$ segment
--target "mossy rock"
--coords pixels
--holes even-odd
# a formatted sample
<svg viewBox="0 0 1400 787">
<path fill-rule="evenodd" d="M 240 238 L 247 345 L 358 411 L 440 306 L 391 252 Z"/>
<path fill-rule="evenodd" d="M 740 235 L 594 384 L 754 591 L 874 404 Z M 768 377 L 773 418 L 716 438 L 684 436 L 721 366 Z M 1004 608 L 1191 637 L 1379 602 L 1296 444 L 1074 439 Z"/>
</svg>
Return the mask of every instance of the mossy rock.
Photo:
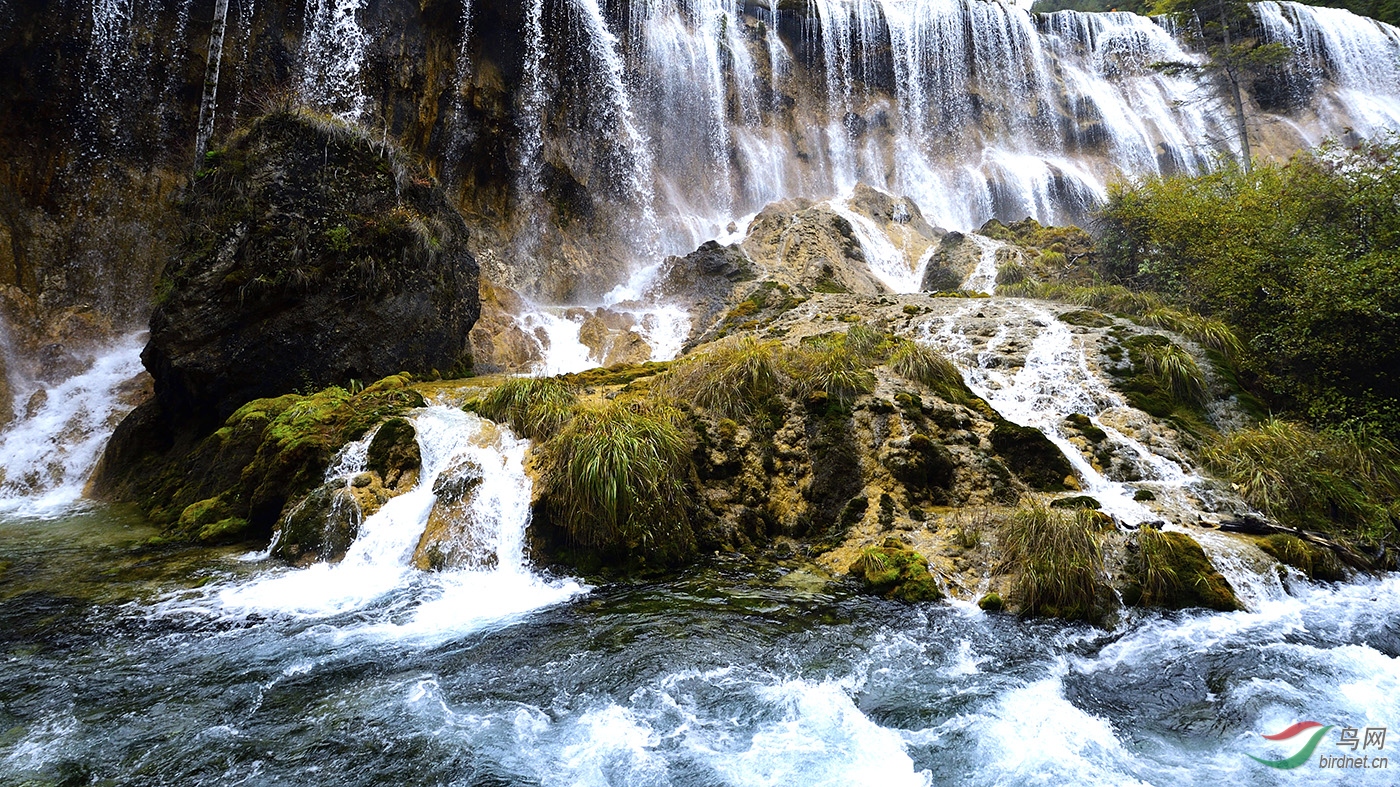
<svg viewBox="0 0 1400 787">
<path fill-rule="evenodd" d="M 1041 491 L 1065 491 L 1065 478 L 1073 474 L 1072 467 L 1059 448 L 1037 429 L 1017 425 L 1003 419 L 998 420 L 990 435 L 990 440 L 994 449 L 1003 459 L 1008 468 L 1032 488 Z"/>
<path fill-rule="evenodd" d="M 380 474 L 387 486 L 394 487 L 404 473 L 420 468 L 422 462 L 420 450 L 416 438 L 416 430 L 410 422 L 401 417 L 393 417 L 384 422 L 378 429 L 367 451 L 366 469 Z"/>
<path fill-rule="evenodd" d="M 1093 423 L 1087 415 L 1076 413 L 1065 417 L 1065 422 L 1092 443 L 1099 443 L 1107 438 L 1107 433 Z"/>
<path fill-rule="evenodd" d="M 341 482 L 332 482 L 317 488 L 299 502 L 282 521 L 280 530 L 281 534 L 272 552 L 273 556 L 290 563 L 304 562 L 310 560 L 336 561 L 343 556 L 357 536 L 362 517 L 358 504 Z"/>
<path fill-rule="evenodd" d="M 354 393 L 335 386 L 308 396 L 292 394 L 249 402 L 236 410 L 219 428 L 198 440 L 184 441 L 162 436 L 158 409 L 140 409 L 118 431 L 134 429 L 104 456 L 100 491 L 107 499 L 136 501 L 153 521 L 167 528 L 167 537 L 179 541 L 268 539 L 290 502 L 298 500 L 323 482 L 324 471 L 338 450 L 384 420 L 426 404 L 399 374 Z M 417 464 L 403 452 L 414 452 L 396 440 L 400 450 L 389 453 L 399 465 Z M 389 430 L 391 435 L 413 427 L 406 422 Z"/>
<path fill-rule="evenodd" d="M 1156 495 L 1152 491 L 1144 489 L 1139 489 L 1134 492 L 1133 496 L 1133 500 L 1139 502 L 1156 501 Z"/>
<path fill-rule="evenodd" d="M 1239 610 L 1243 608 L 1228 582 L 1213 566 L 1198 543 L 1184 533 L 1164 532 L 1145 526 L 1138 533 L 1135 553 L 1130 562 L 1130 580 L 1123 592 L 1124 602 L 1130 606 L 1159 607 L 1170 609 L 1205 608 L 1221 611 Z"/>
<path fill-rule="evenodd" d="M 915 433 L 906 440 L 893 441 L 882 459 L 893 477 L 915 493 L 948 488 L 952 485 L 956 464 L 951 454 L 941 445 L 923 433 Z"/>
<path fill-rule="evenodd" d="M 620 364 L 607 367 L 601 367 L 580 372 L 559 375 L 557 379 L 573 387 L 609 386 L 627 385 L 641 379 L 654 376 L 670 368 L 672 362 L 647 361 L 642 363 Z"/>
<path fill-rule="evenodd" d="M 1099 311 L 1087 309 L 1081 309 L 1059 314 L 1060 321 L 1073 325 L 1088 327 L 1105 327 L 1113 324 L 1113 320 Z"/>
<path fill-rule="evenodd" d="M 978 605 L 983 611 L 992 612 L 1002 611 L 1005 606 L 1004 601 L 998 593 L 994 592 L 989 592 L 978 601 Z"/>
<path fill-rule="evenodd" d="M 1102 507 L 1099 501 L 1091 496 L 1083 495 L 1077 495 L 1056 499 L 1050 503 L 1050 508 L 1063 509 L 1087 509 L 1098 510 Z"/>
<path fill-rule="evenodd" d="M 182 539 L 210 544 L 233 543 L 243 539 L 249 523 L 246 518 L 231 515 L 230 506 L 220 496 L 195 502 L 185 507 L 180 514 L 174 529 Z"/>
<path fill-rule="evenodd" d="M 1334 552 L 1330 549 L 1313 544 L 1290 534 L 1278 533 L 1257 539 L 1258 547 L 1282 563 L 1294 567 L 1306 574 L 1310 579 L 1333 582 L 1343 580 L 1347 577 L 1344 565 Z"/>
<path fill-rule="evenodd" d="M 861 581 L 867 591 L 887 598 L 909 602 L 932 601 L 941 599 L 943 595 L 934 578 L 929 572 L 926 558 L 897 539 L 889 538 L 880 547 L 867 547 L 850 567 L 848 572 Z"/>
</svg>

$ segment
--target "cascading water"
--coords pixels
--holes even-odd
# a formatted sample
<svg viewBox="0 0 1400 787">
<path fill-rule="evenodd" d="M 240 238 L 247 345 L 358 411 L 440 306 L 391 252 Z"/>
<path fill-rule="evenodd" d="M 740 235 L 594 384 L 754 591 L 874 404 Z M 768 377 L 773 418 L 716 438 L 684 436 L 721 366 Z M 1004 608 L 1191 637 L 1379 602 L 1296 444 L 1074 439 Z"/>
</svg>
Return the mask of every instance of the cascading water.
<svg viewBox="0 0 1400 787">
<path fill-rule="evenodd" d="M 967 235 L 979 248 L 980 252 L 978 263 L 963 284 L 961 288 L 968 291 L 984 293 L 990 295 L 995 291 L 998 268 L 997 251 L 1006 244 L 974 233 Z"/>
<path fill-rule="evenodd" d="M 996 299 L 976 302 L 943 319 L 939 325 L 926 324 L 923 340 L 939 347 L 961 368 L 967 385 L 1010 422 L 1040 430 L 1066 456 L 1085 492 L 1099 502 L 1104 511 L 1129 527 L 1151 522 L 1162 528 L 1186 532 L 1199 542 L 1248 608 L 1255 609 L 1286 592 L 1272 569 L 1273 562 L 1255 547 L 1219 533 L 1182 527 L 1200 520 L 1248 510 L 1241 502 L 1230 498 L 1189 467 L 1189 462 L 1171 442 L 1155 435 L 1148 416 L 1130 407 L 1106 382 L 1066 324 L 1044 308 L 1021 302 Z M 1086 416 L 1104 434 L 1115 455 L 1127 458 L 1133 476 L 1131 480 L 1111 478 L 1106 469 L 1097 468 L 1068 437 L 1065 420 L 1072 415 Z M 1009 348 L 1014 356 L 1024 347 L 1024 362 L 1017 365 L 1002 355 Z M 983 238 L 984 259 L 995 256 L 995 242 Z M 1141 491 L 1151 492 L 1151 505 L 1137 499 Z"/>
<path fill-rule="evenodd" d="M 302 52 L 301 98 L 312 106 L 331 112 L 347 120 L 357 120 L 363 112 L 367 101 L 360 79 L 360 73 L 369 43 L 368 35 L 359 22 L 358 16 L 365 0 L 307 0 L 304 12 L 306 22 Z"/>
<path fill-rule="evenodd" d="M 378 624 L 405 636 L 467 631 L 567 599 L 583 590 L 575 581 L 547 581 L 533 572 L 526 561 L 525 532 L 530 516 L 530 482 L 522 466 L 528 442 L 515 439 L 509 430 L 453 408 L 432 406 L 413 416 L 423 462 L 417 484 L 409 491 L 386 502 L 380 510 L 362 521 L 352 546 L 341 561 L 265 575 L 252 581 L 215 589 L 205 601 L 223 614 L 282 614 L 326 618 L 389 603 L 397 612 Z M 434 486 L 440 476 L 465 462 L 481 467 L 482 481 L 473 494 L 466 517 L 475 539 L 493 559 L 454 570 L 424 573 L 413 566 L 412 557 L 436 501 Z M 348 484 L 362 469 L 370 436 L 346 449 L 328 473 L 330 480 Z"/>
<path fill-rule="evenodd" d="M 15 420 L 0 430 L 0 513 L 42 516 L 59 516 L 80 499 L 84 485 L 114 428 L 134 404 L 123 397 L 123 387 L 144 371 L 139 358 L 145 334 L 132 334 L 94 354 L 87 369 L 52 385 L 24 379 L 13 379 Z"/>
</svg>

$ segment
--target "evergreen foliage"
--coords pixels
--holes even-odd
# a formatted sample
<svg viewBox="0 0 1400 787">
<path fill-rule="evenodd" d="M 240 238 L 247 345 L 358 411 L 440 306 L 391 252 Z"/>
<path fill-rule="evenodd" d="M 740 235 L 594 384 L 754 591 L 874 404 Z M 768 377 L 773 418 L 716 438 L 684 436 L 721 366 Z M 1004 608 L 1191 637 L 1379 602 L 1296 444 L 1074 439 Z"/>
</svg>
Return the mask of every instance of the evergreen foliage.
<svg viewBox="0 0 1400 787">
<path fill-rule="evenodd" d="M 1263 164 L 1251 172 L 1229 166 L 1201 176 L 1160 177 L 1113 187 L 1100 219 L 1100 264 L 1106 274 L 1138 289 L 1152 290 L 1171 303 L 1223 321 L 1231 331 L 1184 322 L 1197 335 L 1228 355 L 1238 352 L 1241 369 L 1277 409 L 1292 411 L 1315 423 L 1349 426 L 1370 425 L 1392 440 L 1400 433 L 1400 322 L 1400 140 L 1392 139 L 1347 150 L 1331 144 L 1296 156 L 1285 164 Z M 1171 314 L 1146 311 L 1151 321 L 1170 324 Z"/>
</svg>

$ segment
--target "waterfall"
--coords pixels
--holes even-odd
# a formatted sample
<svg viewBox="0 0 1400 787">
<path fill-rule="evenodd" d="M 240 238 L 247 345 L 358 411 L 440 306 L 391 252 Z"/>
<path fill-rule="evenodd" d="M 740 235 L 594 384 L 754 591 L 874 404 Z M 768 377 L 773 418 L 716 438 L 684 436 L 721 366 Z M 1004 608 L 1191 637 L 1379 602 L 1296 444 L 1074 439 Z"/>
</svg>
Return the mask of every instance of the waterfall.
<svg viewBox="0 0 1400 787">
<path fill-rule="evenodd" d="M 1400 97 L 1395 89 L 1400 83 L 1400 30 L 1382 23 L 1354 15 L 1342 9 L 1310 6 L 1299 3 L 1266 1 L 1255 4 L 1256 14 L 1267 41 L 1287 45 L 1296 54 L 1286 68 L 1309 92 L 1328 79 L 1337 89 L 1318 103 L 1321 112 L 1335 117 L 1338 124 L 1352 122 L 1363 137 L 1376 128 L 1400 128 Z"/>
<path fill-rule="evenodd" d="M 328 617 L 369 607 L 388 600 L 411 607 L 405 616 L 377 626 L 407 637 L 416 633 L 448 635 L 553 604 L 584 591 L 575 581 L 550 581 L 534 573 L 527 561 L 525 535 L 530 516 L 531 482 L 522 465 L 529 442 L 515 438 L 508 429 L 452 407 L 433 406 L 412 415 L 422 459 L 418 482 L 412 489 L 386 502 L 381 509 L 363 520 L 353 544 L 339 564 L 318 563 L 308 568 L 269 572 L 250 581 L 223 585 L 211 591 L 206 600 L 218 609 L 237 615 L 251 611 L 310 617 Z M 482 469 L 482 481 L 473 494 L 467 515 L 474 539 L 493 559 L 453 570 L 423 572 L 413 566 L 412 557 L 436 501 L 434 486 L 439 477 L 468 461 Z M 327 472 L 331 480 L 347 483 L 361 471 L 371 435 L 347 448 Z"/>
<path fill-rule="evenodd" d="M 979 247 L 980 255 L 977 264 L 962 285 L 962 289 L 974 292 L 979 292 L 991 295 L 995 290 L 998 270 L 997 251 L 1006 245 L 1002 242 L 974 233 L 965 236 L 970 239 Z"/>
<path fill-rule="evenodd" d="M 357 18 L 365 0 L 307 0 L 304 12 L 305 25 L 302 54 L 301 98 L 311 105 L 352 121 L 360 118 L 368 101 L 359 77 L 369 43 L 369 37 Z"/>
<path fill-rule="evenodd" d="M 465 101 L 468 88 L 467 82 L 471 75 L 471 48 L 472 0 L 462 0 L 460 20 L 461 32 L 458 42 L 454 72 L 454 81 L 452 107 L 450 119 L 448 151 L 451 158 L 460 159 L 466 155 L 465 144 L 467 128 L 465 115 L 466 109 Z"/>
<path fill-rule="evenodd" d="M 97 353 L 87 369 L 55 384 L 38 383 L 13 374 L 15 420 L 0 430 L 0 512 L 43 516 L 59 514 L 77 501 L 113 430 L 134 404 L 124 394 L 131 381 L 143 372 L 140 356 L 145 334 L 132 334 Z"/>
<path fill-rule="evenodd" d="M 553 60 L 541 25 L 542 1 L 527 7 L 522 179 L 531 183 L 551 133 L 564 148 L 589 151 L 583 161 L 620 159 L 621 186 L 640 205 L 654 204 L 661 247 L 639 251 L 638 265 L 658 254 L 683 254 L 771 201 L 793 196 L 830 198 L 862 182 L 914 199 L 932 223 L 951 229 L 972 229 L 989 219 L 1081 222 L 1115 177 L 1207 170 L 1220 155 L 1240 155 L 1232 119 L 1206 74 L 1162 71 L 1160 63 L 1202 64 L 1170 22 L 1127 13 L 1061 12 L 1039 16 L 1003 3 L 956 0 L 813 0 L 797 7 L 730 0 L 629 0 L 615 23 L 612 8 L 593 0 L 568 0 L 565 11 L 577 20 L 592 69 L 585 77 L 596 105 L 583 108 L 558 103 L 544 72 Z M 1278 156 L 1349 127 L 1365 137 L 1400 124 L 1400 80 L 1393 78 L 1400 47 L 1395 29 L 1341 11 L 1267 2 L 1257 7 L 1265 30 L 1297 51 L 1296 68 L 1308 67 L 1329 81 L 1304 110 L 1279 115 L 1255 108 L 1256 122 L 1283 130 L 1271 134 Z M 599 113 L 615 119 L 602 139 L 581 118 Z M 550 130 L 539 127 L 545 105 L 552 109 Z"/>
<path fill-rule="evenodd" d="M 1085 494 L 1092 496 L 1115 520 L 1133 527 L 1147 523 L 1186 533 L 1196 539 L 1248 608 L 1256 610 L 1266 601 L 1283 596 L 1283 588 L 1271 568 L 1274 562 L 1256 548 L 1222 534 L 1182 527 L 1210 513 L 1246 509 L 1240 502 L 1222 496 L 1194 469 L 1172 443 L 1155 435 L 1148 417 L 1132 408 L 1100 375 L 1067 325 L 1047 309 L 1024 302 L 996 299 L 972 304 L 944 318 L 939 326 L 927 325 L 922 340 L 940 348 L 958 365 L 969 388 L 1009 421 L 1041 431 L 1070 462 Z M 1130 462 L 1135 480 L 1116 480 L 1094 466 L 1070 440 L 1064 425 L 1068 415 L 1081 414 L 1103 432 L 1115 455 Z M 1018 367 L 997 356 L 1002 348 L 1028 345 L 1023 364 Z M 1154 501 L 1151 507 L 1135 498 L 1138 491 L 1151 491 Z M 988 323 L 999 327 L 986 338 Z"/>
</svg>

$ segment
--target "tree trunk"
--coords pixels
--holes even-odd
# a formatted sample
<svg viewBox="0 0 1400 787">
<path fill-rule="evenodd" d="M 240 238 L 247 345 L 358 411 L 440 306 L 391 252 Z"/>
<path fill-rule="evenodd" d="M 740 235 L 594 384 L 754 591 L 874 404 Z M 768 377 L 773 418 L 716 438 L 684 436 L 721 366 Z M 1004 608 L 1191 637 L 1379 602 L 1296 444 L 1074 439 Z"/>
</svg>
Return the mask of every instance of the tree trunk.
<svg viewBox="0 0 1400 787">
<path fill-rule="evenodd" d="M 216 112 L 216 105 L 222 49 L 226 26 L 226 20 L 229 4 L 228 0 L 216 0 L 210 38 L 196 143 L 195 170 L 202 168 L 204 159 L 213 130 Z"/>
</svg>

